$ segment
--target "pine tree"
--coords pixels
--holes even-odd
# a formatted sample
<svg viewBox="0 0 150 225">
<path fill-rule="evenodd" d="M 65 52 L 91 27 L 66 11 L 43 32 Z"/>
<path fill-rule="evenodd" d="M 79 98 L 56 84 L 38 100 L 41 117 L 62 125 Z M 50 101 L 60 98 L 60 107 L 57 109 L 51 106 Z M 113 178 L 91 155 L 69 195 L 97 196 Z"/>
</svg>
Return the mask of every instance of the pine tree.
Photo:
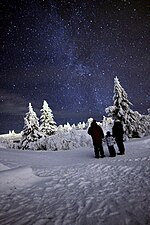
<svg viewBox="0 0 150 225">
<path fill-rule="evenodd" d="M 144 128 L 144 129 L 145 133 L 144 131 L 145 136 L 148 135 L 150 135 L 150 109 L 147 109 L 148 113 L 147 115 L 141 115 L 141 123 L 143 124 Z"/>
<path fill-rule="evenodd" d="M 93 118 L 89 118 L 86 123 L 85 127 L 87 130 L 90 126 L 93 120 Z"/>
<path fill-rule="evenodd" d="M 140 118 L 140 114 L 130 109 L 130 106 L 132 106 L 132 104 L 128 99 L 128 95 L 120 84 L 120 83 L 117 77 L 115 77 L 114 82 L 114 91 L 113 102 L 113 106 L 111 106 L 105 109 L 106 113 L 110 116 L 115 120 L 119 119 L 123 124 L 125 132 L 125 134 L 129 137 L 137 136 L 139 135 L 138 132 L 139 128 L 141 130 Z"/>
<path fill-rule="evenodd" d="M 47 102 L 44 100 L 43 104 L 43 108 L 39 111 L 41 111 L 41 115 L 40 119 L 41 123 L 40 130 L 44 133 L 48 135 L 52 135 L 55 134 L 56 130 L 57 130 L 56 123 L 53 118 L 54 117 L 52 111 L 49 107 Z"/>
<path fill-rule="evenodd" d="M 68 131 L 72 130 L 72 128 L 69 122 L 65 123 L 67 124 L 64 124 L 63 130 L 68 132 Z"/>
<path fill-rule="evenodd" d="M 83 130 L 81 129 L 85 129 L 86 125 L 84 121 L 83 123 L 79 122 L 77 125 L 76 129 Z"/>
<path fill-rule="evenodd" d="M 42 135 L 40 133 L 39 129 L 39 125 L 38 118 L 32 107 L 31 103 L 29 103 L 29 110 L 27 114 L 26 112 L 26 117 L 24 119 L 24 127 L 22 133 L 22 139 L 23 137 L 21 144 L 21 148 L 24 149 L 29 149 L 30 147 L 30 143 L 36 142 L 36 141 L 42 137 Z"/>
</svg>

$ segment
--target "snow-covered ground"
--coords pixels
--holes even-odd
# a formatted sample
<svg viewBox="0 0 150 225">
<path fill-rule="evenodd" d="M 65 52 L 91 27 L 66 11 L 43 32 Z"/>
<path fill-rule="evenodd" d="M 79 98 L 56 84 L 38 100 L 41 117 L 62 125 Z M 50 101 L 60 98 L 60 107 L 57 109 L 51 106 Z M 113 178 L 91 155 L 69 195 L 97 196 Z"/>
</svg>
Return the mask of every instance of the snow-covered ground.
<svg viewBox="0 0 150 225">
<path fill-rule="evenodd" d="M 64 151 L 25 151 L 0 148 L 0 225 L 80 225 L 150 225 L 150 137 L 146 137 L 139 139 L 131 140 L 125 143 L 126 151 L 126 155 L 110 158 L 106 145 L 104 148 L 106 157 L 102 159 L 94 159 L 93 148 L 83 148 Z"/>
</svg>

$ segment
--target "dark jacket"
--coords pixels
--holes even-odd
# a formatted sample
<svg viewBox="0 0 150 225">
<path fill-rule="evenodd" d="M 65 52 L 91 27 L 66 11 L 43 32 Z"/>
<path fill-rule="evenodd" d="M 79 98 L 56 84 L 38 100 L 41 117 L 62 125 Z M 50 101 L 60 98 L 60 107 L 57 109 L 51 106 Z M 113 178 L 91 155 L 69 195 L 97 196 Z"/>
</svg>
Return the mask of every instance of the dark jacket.
<svg viewBox="0 0 150 225">
<path fill-rule="evenodd" d="M 102 142 L 103 137 L 104 139 L 104 134 L 102 129 L 99 125 L 98 126 L 96 122 L 92 122 L 90 128 L 88 130 L 88 134 L 92 136 L 93 144 L 96 145 L 103 143 Z"/>
<path fill-rule="evenodd" d="M 114 136 L 117 140 L 118 139 L 122 140 L 123 138 L 124 130 L 123 132 L 123 127 L 120 121 L 116 121 L 114 124 L 113 128 L 112 129 L 113 138 Z"/>
</svg>

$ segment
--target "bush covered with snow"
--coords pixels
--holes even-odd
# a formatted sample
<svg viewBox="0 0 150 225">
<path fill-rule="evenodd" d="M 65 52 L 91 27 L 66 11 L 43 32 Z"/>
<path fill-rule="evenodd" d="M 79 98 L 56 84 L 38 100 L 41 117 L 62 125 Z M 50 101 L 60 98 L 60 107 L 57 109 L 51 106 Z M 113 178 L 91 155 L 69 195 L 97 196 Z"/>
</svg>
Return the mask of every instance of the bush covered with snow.
<svg viewBox="0 0 150 225">
<path fill-rule="evenodd" d="M 77 130 L 73 129 L 65 132 L 59 131 L 54 135 L 49 136 L 45 136 L 45 137 L 40 139 L 34 144 L 33 149 L 37 149 L 42 150 L 42 149 L 46 150 L 50 150 L 54 151 L 59 150 L 67 150 L 82 147 L 91 147 L 92 145 L 91 139 L 86 130 L 81 130 L 80 132 Z M 32 149 L 32 146 L 31 147 Z"/>
<path fill-rule="evenodd" d="M 22 141 L 18 142 L 12 140 L 7 142 L 7 146 L 11 148 L 13 148 L 25 150 L 48 150 L 52 151 L 63 150 L 69 150 L 82 147 L 93 147 L 91 137 L 88 135 L 87 130 L 80 130 L 72 129 L 68 131 L 60 130 L 58 130 L 55 134 L 50 136 L 48 135 L 44 135 L 40 138 L 35 141 L 32 141 L 28 142 L 28 148 L 24 148 L 24 146 L 22 146 Z"/>
<path fill-rule="evenodd" d="M 65 132 L 59 131 L 54 135 L 48 137 L 48 136 L 37 141 L 38 147 L 38 149 L 42 149 L 43 145 L 45 150 L 53 150 L 51 151 L 60 150 L 67 150 L 75 148 L 84 147 L 91 147 L 92 145 L 91 137 L 88 135 L 86 130 L 82 130 L 78 131 L 78 130 L 73 129 Z"/>
</svg>

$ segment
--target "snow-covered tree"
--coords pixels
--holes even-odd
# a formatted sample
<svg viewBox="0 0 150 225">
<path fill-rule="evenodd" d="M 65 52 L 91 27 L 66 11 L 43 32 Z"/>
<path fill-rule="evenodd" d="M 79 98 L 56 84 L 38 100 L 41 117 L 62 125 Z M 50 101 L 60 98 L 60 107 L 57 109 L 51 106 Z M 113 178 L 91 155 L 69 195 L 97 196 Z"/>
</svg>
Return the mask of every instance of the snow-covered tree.
<svg viewBox="0 0 150 225">
<path fill-rule="evenodd" d="M 29 103 L 29 110 L 27 114 L 26 112 L 26 117 L 24 119 L 24 127 L 22 133 L 22 137 L 21 146 L 19 146 L 23 149 L 29 149 L 30 147 L 30 143 L 36 142 L 36 141 L 42 137 L 42 136 L 39 130 L 39 124 L 38 120 L 39 120 L 37 116 L 32 107 L 31 103 Z"/>
<path fill-rule="evenodd" d="M 69 122 L 65 123 L 67 124 L 64 124 L 63 130 L 65 131 L 69 131 L 73 129 L 72 128 Z"/>
<path fill-rule="evenodd" d="M 76 129 L 76 125 L 74 123 L 72 126 L 72 129 Z"/>
<path fill-rule="evenodd" d="M 63 129 L 63 125 L 60 125 L 57 127 L 57 131 L 63 131 L 64 127 Z"/>
<path fill-rule="evenodd" d="M 86 123 L 85 128 L 88 129 L 90 127 L 93 120 L 93 118 L 89 118 Z"/>
<path fill-rule="evenodd" d="M 85 129 L 86 125 L 85 122 L 81 123 L 82 122 L 79 122 L 76 127 L 78 129 L 82 129 L 80 130 Z"/>
<path fill-rule="evenodd" d="M 132 104 L 128 99 L 128 95 L 120 84 L 120 83 L 117 77 L 115 77 L 114 82 L 114 91 L 113 102 L 113 106 L 108 107 L 105 109 L 106 113 L 114 119 L 114 120 L 119 119 L 123 124 L 125 132 L 128 137 L 139 136 L 139 132 L 141 133 L 142 129 L 144 132 L 144 129 L 140 121 L 140 114 L 130 109 L 130 106 L 132 106 Z"/>
<path fill-rule="evenodd" d="M 101 125 L 105 134 L 106 134 L 107 130 L 108 131 L 112 132 L 112 129 L 114 122 L 112 118 L 113 117 L 107 117 L 103 116 L 102 124 Z"/>
<path fill-rule="evenodd" d="M 150 109 L 147 109 L 148 113 L 148 115 L 141 115 L 141 121 L 140 119 L 141 122 L 144 126 L 145 132 L 145 136 L 148 135 L 150 135 Z"/>
<path fill-rule="evenodd" d="M 41 123 L 40 130 L 47 135 L 51 135 L 55 134 L 55 133 L 57 129 L 56 123 L 53 118 L 54 118 L 52 111 L 49 107 L 47 102 L 44 100 L 42 109 L 39 111 L 41 111 L 41 115 L 40 119 Z"/>
</svg>

